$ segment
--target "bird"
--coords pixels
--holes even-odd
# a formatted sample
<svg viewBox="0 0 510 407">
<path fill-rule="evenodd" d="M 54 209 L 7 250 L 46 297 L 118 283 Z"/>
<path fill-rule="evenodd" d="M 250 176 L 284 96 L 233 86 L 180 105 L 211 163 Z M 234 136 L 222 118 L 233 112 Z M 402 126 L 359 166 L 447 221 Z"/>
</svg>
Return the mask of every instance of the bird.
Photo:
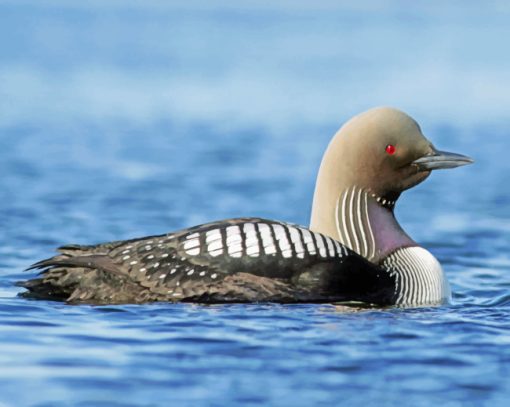
<svg viewBox="0 0 510 407">
<path fill-rule="evenodd" d="M 339 303 L 383 307 L 437 306 L 450 301 L 451 291 L 443 269 L 436 258 L 412 239 L 397 222 L 394 209 L 403 192 L 421 183 L 435 170 L 453 168 L 473 163 L 473 159 L 464 155 L 440 151 L 424 136 L 418 123 L 406 113 L 391 107 L 376 107 L 355 116 L 346 122 L 333 137 L 323 156 L 316 181 L 309 227 L 283 222 L 253 217 L 221 220 L 165 234 L 91 245 L 66 245 L 59 248 L 56 256 L 34 263 L 28 270 L 39 270 L 38 276 L 19 283 L 27 290 L 20 294 L 28 298 L 64 301 L 70 304 L 138 304 L 150 302 L 238 303 L 262 302 L 275 303 Z"/>
</svg>

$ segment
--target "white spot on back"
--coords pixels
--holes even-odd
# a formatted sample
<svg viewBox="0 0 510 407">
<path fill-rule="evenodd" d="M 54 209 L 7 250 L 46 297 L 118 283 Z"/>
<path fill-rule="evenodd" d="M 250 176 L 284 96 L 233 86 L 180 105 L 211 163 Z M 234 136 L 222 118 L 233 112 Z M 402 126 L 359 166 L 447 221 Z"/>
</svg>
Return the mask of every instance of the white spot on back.
<svg viewBox="0 0 510 407">
<path fill-rule="evenodd" d="M 325 238 L 327 245 L 330 257 L 335 257 L 335 252 L 332 238 L 326 237 Z"/>
<path fill-rule="evenodd" d="M 223 252 L 223 244 L 221 239 L 219 240 L 215 240 L 210 243 L 209 243 L 207 248 L 210 255 L 214 257 L 215 257 L 222 254 Z"/>
<path fill-rule="evenodd" d="M 258 244 L 256 245 L 252 245 L 247 247 L 246 252 L 248 256 L 253 257 L 258 257 L 259 255 L 259 249 Z"/>
<path fill-rule="evenodd" d="M 248 256 L 253 257 L 259 257 L 259 239 L 257 235 L 257 232 L 253 223 L 246 223 L 244 226 L 244 231 L 246 238 L 246 247 L 247 247 L 246 251 Z"/>
<path fill-rule="evenodd" d="M 302 231 L 303 235 L 303 239 L 307 250 L 310 255 L 315 255 L 317 249 L 314 241 L 313 240 L 311 233 L 308 229 L 301 228 L 300 230 Z"/>
<path fill-rule="evenodd" d="M 243 254 L 243 249 L 242 245 L 238 244 L 236 244 L 228 247 L 228 251 L 230 256 L 234 258 L 241 258 Z"/>
<path fill-rule="evenodd" d="M 241 232 L 239 226 L 235 225 L 236 226 L 230 226 L 226 228 L 227 235 L 226 240 L 228 249 L 228 253 L 231 257 L 235 257 L 240 258 L 243 253 Z"/>
<path fill-rule="evenodd" d="M 287 237 L 284 226 L 277 224 L 273 224 L 272 227 L 279 245 L 283 257 L 288 258 L 292 257 L 292 248 L 290 243 Z"/>
<path fill-rule="evenodd" d="M 206 234 L 206 243 L 208 243 L 212 242 L 216 240 L 221 240 L 222 237 L 221 232 L 219 229 L 215 229 L 208 231 Z"/>
<path fill-rule="evenodd" d="M 196 255 L 200 254 L 201 249 L 200 248 L 200 241 L 198 238 L 194 238 L 188 240 L 184 242 L 183 247 L 185 251 L 188 255 Z"/>
<path fill-rule="evenodd" d="M 200 248 L 198 247 L 199 248 L 190 249 L 186 251 L 186 254 L 193 256 L 199 255 L 200 253 Z M 185 260 L 185 258 L 182 258 L 182 260 Z"/>
<path fill-rule="evenodd" d="M 216 257 L 221 255 L 222 253 L 223 255 L 223 248 L 217 250 L 213 250 L 208 253 L 213 257 Z"/>
<path fill-rule="evenodd" d="M 298 258 L 304 258 L 304 249 L 300 234 L 298 229 L 294 227 L 290 227 L 288 228 L 291 238 L 291 240 L 293 244 Z"/>
<path fill-rule="evenodd" d="M 347 253 L 344 247 L 338 241 L 334 240 L 334 244 L 338 255 L 340 257 L 342 257 L 347 254 Z"/>
<path fill-rule="evenodd" d="M 264 249 L 265 254 L 269 255 L 277 253 L 276 252 L 276 248 L 269 225 L 268 225 L 264 223 L 259 223 L 258 225 L 259 231 L 262 241 L 262 245 Z"/>
<path fill-rule="evenodd" d="M 241 234 L 239 226 L 235 225 L 236 226 L 230 226 L 226 228 L 227 235 L 226 240 L 227 241 L 227 245 L 229 245 L 232 243 L 241 242 L 242 240 Z"/>
<path fill-rule="evenodd" d="M 326 245 L 325 247 L 323 236 L 318 233 L 314 233 L 314 236 L 316 240 L 318 249 L 319 249 L 319 253 L 321 257 L 327 257 Z"/>
</svg>

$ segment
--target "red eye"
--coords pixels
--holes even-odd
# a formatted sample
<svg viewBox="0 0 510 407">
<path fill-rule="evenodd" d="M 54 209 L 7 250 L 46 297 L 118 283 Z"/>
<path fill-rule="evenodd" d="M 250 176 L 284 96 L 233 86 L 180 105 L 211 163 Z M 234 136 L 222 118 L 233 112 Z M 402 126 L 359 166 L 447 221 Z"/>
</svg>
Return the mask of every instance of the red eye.
<svg viewBox="0 0 510 407">
<path fill-rule="evenodd" d="M 390 144 L 391 145 L 387 145 L 385 150 L 389 155 L 393 155 L 396 151 L 396 147 L 395 146 Z"/>
</svg>

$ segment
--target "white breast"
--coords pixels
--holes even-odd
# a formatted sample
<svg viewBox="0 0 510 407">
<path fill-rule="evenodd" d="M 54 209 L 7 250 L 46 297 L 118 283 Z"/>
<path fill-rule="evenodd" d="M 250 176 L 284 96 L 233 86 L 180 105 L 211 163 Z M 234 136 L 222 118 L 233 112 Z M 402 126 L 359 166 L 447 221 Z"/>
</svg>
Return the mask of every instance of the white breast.
<svg viewBox="0 0 510 407">
<path fill-rule="evenodd" d="M 396 279 L 395 295 L 397 296 L 396 305 L 438 305 L 449 301 L 451 297 L 450 287 L 440 264 L 434 256 L 426 250 L 420 247 L 407 247 L 396 251 L 384 259 L 382 263 L 382 267 L 386 268 Z"/>
</svg>

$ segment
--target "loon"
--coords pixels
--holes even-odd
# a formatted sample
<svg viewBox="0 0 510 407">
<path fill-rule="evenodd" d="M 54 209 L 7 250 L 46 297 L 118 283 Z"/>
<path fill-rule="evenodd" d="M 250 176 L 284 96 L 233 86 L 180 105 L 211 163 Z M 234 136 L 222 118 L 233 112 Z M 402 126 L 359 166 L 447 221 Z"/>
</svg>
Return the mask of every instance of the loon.
<svg viewBox="0 0 510 407">
<path fill-rule="evenodd" d="M 231 219 L 202 225 L 167 234 L 87 246 L 71 245 L 60 247 L 56 256 L 33 264 L 29 269 L 39 269 L 41 275 L 19 284 L 28 289 L 22 295 L 30 298 L 66 301 L 71 304 L 107 304 L 142 303 L 154 301 L 212 303 L 247 302 L 276 302 L 283 303 L 316 302 L 361 303 L 378 306 L 404 306 L 439 305 L 450 301 L 450 289 L 440 264 L 432 254 L 412 240 L 400 226 L 394 215 L 395 205 L 402 192 L 424 181 L 433 170 L 458 167 L 474 162 L 470 157 L 437 150 L 423 134 L 418 124 L 410 116 L 394 108 L 380 107 L 369 110 L 354 117 L 341 127 L 328 146 L 319 169 L 313 201 L 310 227 L 257 218 Z"/>
</svg>

